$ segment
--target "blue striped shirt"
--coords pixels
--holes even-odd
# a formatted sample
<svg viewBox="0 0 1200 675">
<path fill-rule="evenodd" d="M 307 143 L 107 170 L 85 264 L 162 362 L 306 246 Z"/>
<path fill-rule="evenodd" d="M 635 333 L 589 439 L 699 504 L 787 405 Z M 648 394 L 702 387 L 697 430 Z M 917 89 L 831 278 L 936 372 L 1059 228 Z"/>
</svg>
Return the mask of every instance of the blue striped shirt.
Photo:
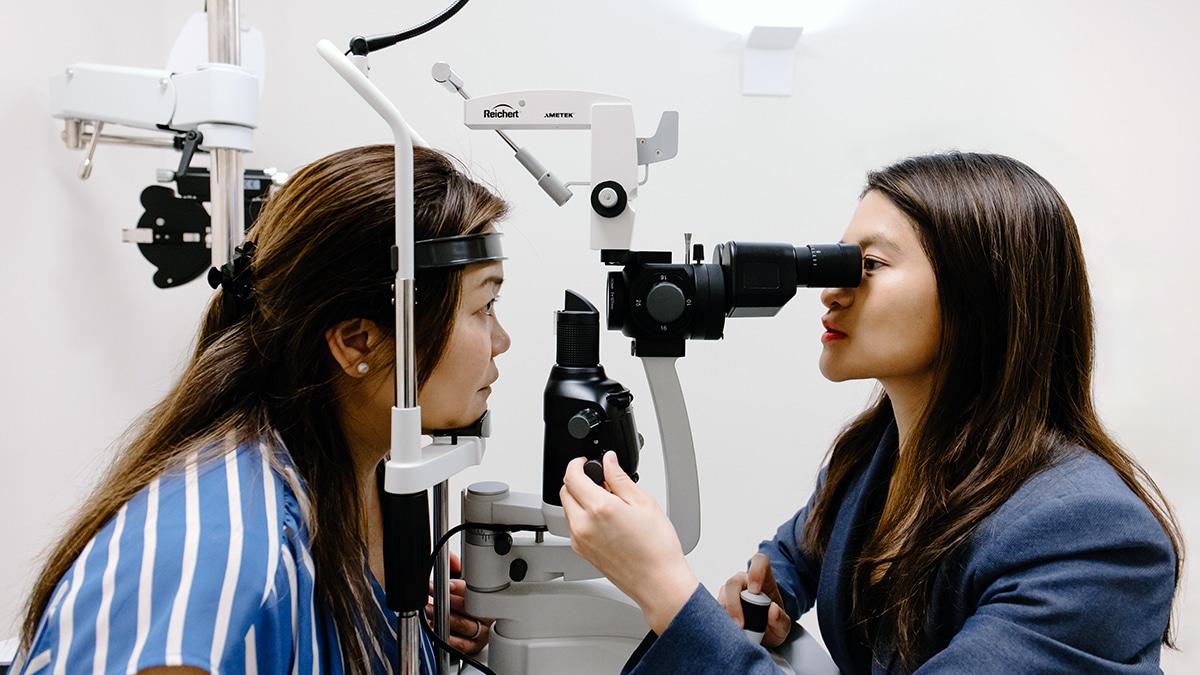
<svg viewBox="0 0 1200 675">
<path fill-rule="evenodd" d="M 212 673 L 343 673 L 342 645 L 330 614 L 316 599 L 306 497 L 286 452 L 277 452 L 274 467 L 265 446 L 243 447 L 208 460 L 193 452 L 182 467 L 160 476 L 123 506 L 87 545 L 59 583 L 43 616 L 29 652 L 19 654 L 11 672 L 22 675 L 77 673 L 134 673 L 152 666 L 194 666 Z M 391 673 L 396 653 L 396 615 L 387 609 L 381 587 L 364 567 L 373 588 L 380 634 L 367 637 L 373 673 Z M 421 655 L 422 673 L 432 675 L 433 653 L 429 639 L 422 635 Z M 348 658 L 359 658 L 358 637 L 347 636 Z"/>
</svg>

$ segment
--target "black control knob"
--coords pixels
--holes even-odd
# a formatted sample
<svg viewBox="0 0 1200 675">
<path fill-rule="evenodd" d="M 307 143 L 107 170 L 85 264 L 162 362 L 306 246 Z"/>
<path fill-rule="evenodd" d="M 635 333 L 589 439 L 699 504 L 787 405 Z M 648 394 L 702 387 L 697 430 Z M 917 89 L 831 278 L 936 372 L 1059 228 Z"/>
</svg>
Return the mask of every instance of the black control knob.
<svg viewBox="0 0 1200 675">
<path fill-rule="evenodd" d="M 507 533 L 500 533 L 496 538 L 493 546 L 496 553 L 501 556 L 507 555 L 511 550 L 513 541 L 511 535 Z"/>
<path fill-rule="evenodd" d="M 528 572 L 528 563 L 522 559 L 518 558 L 510 562 L 509 576 L 512 581 L 519 582 L 524 580 Z"/>
<path fill-rule="evenodd" d="M 571 437 L 580 440 L 586 439 L 594 428 L 600 425 L 602 420 L 599 413 L 591 408 L 584 408 L 578 412 L 567 421 L 567 430 Z"/>
<path fill-rule="evenodd" d="M 605 481 L 604 469 L 602 463 L 597 460 L 593 459 L 586 462 L 584 466 L 584 472 L 596 485 L 603 486 Z"/>
<path fill-rule="evenodd" d="M 669 282 L 662 282 L 653 286 L 647 294 L 646 299 L 646 309 L 650 316 L 656 321 L 663 324 L 669 324 L 679 319 L 683 314 L 686 308 L 686 298 L 682 290 L 674 284 Z"/>
</svg>

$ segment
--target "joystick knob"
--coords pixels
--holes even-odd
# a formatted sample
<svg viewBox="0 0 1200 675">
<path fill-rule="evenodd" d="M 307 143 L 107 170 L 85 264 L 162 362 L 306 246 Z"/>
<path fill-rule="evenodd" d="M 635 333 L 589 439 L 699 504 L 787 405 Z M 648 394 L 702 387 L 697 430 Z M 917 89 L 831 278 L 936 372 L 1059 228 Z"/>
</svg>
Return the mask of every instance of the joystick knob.
<svg viewBox="0 0 1200 675">
<path fill-rule="evenodd" d="M 740 592 L 740 601 L 744 619 L 744 632 L 748 639 L 755 644 L 760 644 L 765 634 L 768 618 L 768 611 L 772 601 L 768 595 L 760 593 L 751 593 L 747 588 Z"/>
<path fill-rule="evenodd" d="M 584 472 L 596 485 L 603 486 L 605 481 L 604 469 L 602 463 L 597 460 L 593 459 L 587 461 L 584 466 Z"/>
</svg>

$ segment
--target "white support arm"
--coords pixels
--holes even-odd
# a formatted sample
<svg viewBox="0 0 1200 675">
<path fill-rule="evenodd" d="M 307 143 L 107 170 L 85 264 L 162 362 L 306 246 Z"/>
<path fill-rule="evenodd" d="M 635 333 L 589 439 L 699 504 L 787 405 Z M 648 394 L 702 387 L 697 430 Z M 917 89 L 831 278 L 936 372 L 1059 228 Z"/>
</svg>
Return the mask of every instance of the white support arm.
<svg viewBox="0 0 1200 675">
<path fill-rule="evenodd" d="M 258 125 L 258 79 L 252 72 L 236 65 L 209 63 L 190 73 L 84 63 L 76 63 L 50 81 L 51 117 L 121 125 L 160 132 L 167 128 L 173 131 L 201 130 L 205 135 L 202 147 L 207 149 L 222 148 L 253 151 L 253 131 Z"/>
<path fill-rule="evenodd" d="M 635 215 L 632 203 L 637 196 L 638 166 L 674 157 L 677 145 L 678 119 L 676 113 L 665 113 L 658 133 L 650 140 L 636 137 L 632 109 L 629 99 L 600 93 L 559 90 L 531 90 L 468 98 L 464 104 L 464 123 L 468 128 L 489 130 L 542 129 L 591 130 L 591 223 L 590 246 L 593 250 L 630 250 Z M 567 200 L 563 194 L 554 198 L 560 205 Z M 531 172 L 538 176 L 539 171 L 531 168 Z"/>
<path fill-rule="evenodd" d="M 561 90 L 532 90 L 494 94 L 470 98 L 464 102 L 464 123 L 468 128 L 488 130 L 529 129 L 572 129 L 581 130 L 593 128 L 592 108 L 599 104 L 630 104 L 628 99 L 606 94 L 581 91 Z"/>
<path fill-rule="evenodd" d="M 701 511 L 697 469 L 692 433 L 681 386 L 675 366 L 676 357 L 640 357 L 646 373 L 659 426 L 664 459 L 664 471 L 666 482 L 666 513 L 674 525 L 685 555 L 693 551 L 700 537 Z"/>
</svg>

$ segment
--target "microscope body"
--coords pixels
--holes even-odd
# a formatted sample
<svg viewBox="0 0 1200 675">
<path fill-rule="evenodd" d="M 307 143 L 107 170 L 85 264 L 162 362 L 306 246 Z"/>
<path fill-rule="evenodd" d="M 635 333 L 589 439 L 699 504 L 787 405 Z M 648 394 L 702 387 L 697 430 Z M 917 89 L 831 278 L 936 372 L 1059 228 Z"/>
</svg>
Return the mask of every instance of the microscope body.
<svg viewBox="0 0 1200 675">
<path fill-rule="evenodd" d="M 464 534 L 462 552 L 464 576 L 467 582 L 466 609 L 472 615 L 494 617 L 487 655 L 489 667 L 497 673 L 535 673 L 610 674 L 619 671 L 649 629 L 638 606 L 571 550 L 570 540 L 551 531 L 566 526 L 561 507 L 545 504 L 538 495 L 510 492 L 507 485 L 496 481 L 472 484 L 463 494 L 463 516 L 467 523 L 502 525 L 543 525 L 546 529 L 531 533 L 498 533 L 483 529 L 470 529 Z"/>
</svg>

